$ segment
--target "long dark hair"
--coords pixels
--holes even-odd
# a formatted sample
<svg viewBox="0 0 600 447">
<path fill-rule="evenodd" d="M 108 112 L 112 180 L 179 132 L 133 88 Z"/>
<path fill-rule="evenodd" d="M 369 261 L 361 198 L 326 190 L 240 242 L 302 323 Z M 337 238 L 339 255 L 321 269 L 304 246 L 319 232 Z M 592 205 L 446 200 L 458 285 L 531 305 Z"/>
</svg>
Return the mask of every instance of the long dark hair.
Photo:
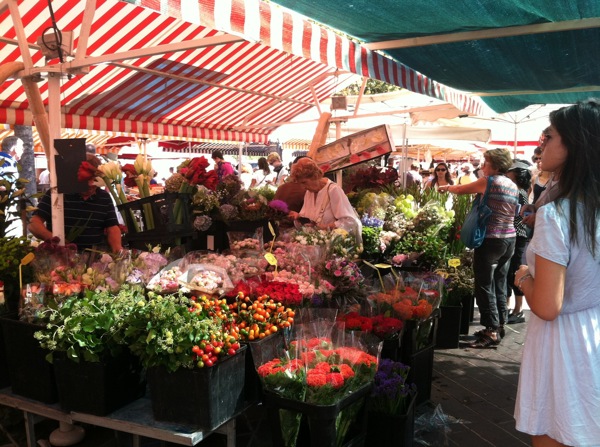
<svg viewBox="0 0 600 447">
<path fill-rule="evenodd" d="M 266 175 L 270 173 L 270 168 L 266 158 L 264 157 L 260 157 L 258 160 L 258 168 L 262 170 L 264 173 Z"/>
<path fill-rule="evenodd" d="M 454 183 L 451 177 L 450 173 L 449 168 L 445 163 L 442 162 L 437 164 L 434 170 L 434 174 L 433 178 L 431 182 L 431 187 L 438 183 L 438 178 L 436 172 L 437 169 L 441 166 L 445 167 L 446 169 L 445 180 L 446 180 L 448 184 L 453 185 Z"/>
<path fill-rule="evenodd" d="M 585 243 L 595 257 L 597 221 L 600 211 L 600 99 L 592 98 L 567 107 L 561 108 L 550 113 L 550 122 L 560 136 L 563 144 L 567 151 L 567 157 L 560 171 L 558 199 L 565 198 L 571 203 L 569 219 L 571 242 L 576 242 L 577 230 L 578 201 L 582 204 L 584 239 Z"/>
</svg>

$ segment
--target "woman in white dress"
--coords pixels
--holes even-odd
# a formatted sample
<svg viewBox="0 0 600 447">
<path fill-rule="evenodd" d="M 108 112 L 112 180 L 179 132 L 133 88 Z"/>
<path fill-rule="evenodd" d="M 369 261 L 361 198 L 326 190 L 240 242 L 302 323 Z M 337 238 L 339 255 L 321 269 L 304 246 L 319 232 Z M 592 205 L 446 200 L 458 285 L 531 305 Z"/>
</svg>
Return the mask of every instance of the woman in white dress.
<svg viewBox="0 0 600 447">
<path fill-rule="evenodd" d="M 305 194 L 303 206 L 299 213 L 290 212 L 289 218 L 295 219 L 302 217 L 309 220 L 319 228 L 328 229 L 342 228 L 352 233 L 359 241 L 361 236 L 362 228 L 360 220 L 341 187 L 325 177 L 317 164 L 309 158 L 302 158 L 292 166 L 291 174 L 296 182 L 304 186 L 307 190 Z"/>
<path fill-rule="evenodd" d="M 600 99 L 592 99 L 550 113 L 551 126 L 544 131 L 542 170 L 553 172 L 559 183 L 559 194 L 554 200 L 537 210 L 534 235 L 527 250 L 528 266 L 521 266 L 515 276 L 515 283 L 524 293 L 533 314 L 530 319 L 523 354 L 515 412 L 517 430 L 531 434 L 533 447 L 558 446 L 600 446 L 600 293 L 600 138 Z"/>
</svg>

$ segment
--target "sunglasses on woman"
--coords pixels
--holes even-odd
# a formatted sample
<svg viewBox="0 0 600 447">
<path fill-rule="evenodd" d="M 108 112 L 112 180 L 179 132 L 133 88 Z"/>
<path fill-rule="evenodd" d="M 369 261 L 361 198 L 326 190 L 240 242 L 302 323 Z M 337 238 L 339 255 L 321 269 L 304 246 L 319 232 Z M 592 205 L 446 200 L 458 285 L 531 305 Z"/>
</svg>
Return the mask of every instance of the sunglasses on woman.
<svg viewBox="0 0 600 447">
<path fill-rule="evenodd" d="M 434 170 L 437 172 L 444 172 L 447 170 L 444 168 L 438 168 Z"/>
</svg>

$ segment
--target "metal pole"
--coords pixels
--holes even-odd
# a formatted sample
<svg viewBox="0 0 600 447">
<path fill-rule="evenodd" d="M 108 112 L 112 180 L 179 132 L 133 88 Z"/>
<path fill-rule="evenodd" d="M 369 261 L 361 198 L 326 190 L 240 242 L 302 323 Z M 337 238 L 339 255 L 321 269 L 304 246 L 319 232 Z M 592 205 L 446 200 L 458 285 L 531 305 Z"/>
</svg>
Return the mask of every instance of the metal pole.
<svg viewBox="0 0 600 447">
<path fill-rule="evenodd" d="M 517 159 L 517 124 L 518 124 L 515 120 L 514 125 L 514 141 L 513 154 L 513 158 L 516 159 Z"/>
</svg>

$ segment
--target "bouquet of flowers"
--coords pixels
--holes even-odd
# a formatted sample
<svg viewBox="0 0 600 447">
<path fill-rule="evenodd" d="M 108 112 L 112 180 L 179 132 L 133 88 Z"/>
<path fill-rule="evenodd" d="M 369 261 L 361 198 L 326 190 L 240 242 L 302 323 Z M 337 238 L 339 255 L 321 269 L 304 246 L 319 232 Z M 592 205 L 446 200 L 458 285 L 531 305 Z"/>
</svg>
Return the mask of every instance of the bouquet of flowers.
<svg viewBox="0 0 600 447">
<path fill-rule="evenodd" d="M 329 338 L 315 337 L 297 339 L 291 343 L 290 349 L 283 357 L 258 360 L 257 370 L 265 389 L 278 394 L 288 399 L 301 401 L 317 405 L 331 405 L 337 403 L 350 393 L 356 392 L 372 382 L 377 366 L 377 354 L 372 355 L 367 345 L 359 343 L 335 346 Z M 336 421 L 336 445 L 341 445 L 349 429 L 364 402 L 361 400 L 339 411 Z M 300 422 L 300 414 L 290 410 L 280 410 L 282 434 L 286 445 L 295 445 Z"/>
<path fill-rule="evenodd" d="M 179 284 L 178 280 L 182 273 L 183 273 L 179 265 L 179 261 L 175 261 L 165 267 L 151 279 L 147 285 L 147 289 L 157 293 L 175 293 L 179 288 Z"/>
<path fill-rule="evenodd" d="M 245 196 L 238 203 L 239 215 L 238 215 L 241 220 L 250 220 L 248 221 L 260 220 L 266 218 L 268 207 L 267 199 L 263 196 L 259 195 L 254 195 L 255 190 L 249 190 L 243 195 Z"/>
<path fill-rule="evenodd" d="M 396 170 L 390 169 L 382 170 L 377 166 L 371 166 L 366 168 L 360 169 L 350 175 L 344 189 L 347 191 L 357 191 L 363 189 L 371 189 L 378 190 L 383 188 L 387 185 L 394 184 L 398 178 L 398 174 Z"/>
<path fill-rule="evenodd" d="M 409 367 L 401 363 L 386 359 L 382 359 L 379 364 L 377 372 L 374 379 L 374 383 L 369 401 L 369 411 L 388 415 L 399 416 L 405 414 L 408 410 L 411 401 L 416 394 L 417 390 L 416 385 L 407 383 Z"/>
<path fill-rule="evenodd" d="M 193 209 L 194 214 L 206 215 L 210 215 L 218 209 L 219 205 L 219 197 L 214 191 L 203 185 L 198 185 L 196 191 L 192 197 L 192 201 Z"/>
<path fill-rule="evenodd" d="M 289 212 L 288 204 L 281 200 L 271 200 L 268 204 L 267 214 L 267 218 L 278 222 L 282 220 L 287 220 Z"/>
<path fill-rule="evenodd" d="M 468 297 L 472 297 L 474 293 L 474 280 L 472 266 L 472 256 L 473 252 L 467 252 L 460 258 L 453 258 L 448 261 L 449 268 L 445 270 L 438 270 L 438 273 L 444 277 L 445 281 L 442 300 L 441 304 L 447 306 L 459 306 L 463 302 L 463 298 Z"/>
<path fill-rule="evenodd" d="M 363 284 L 364 278 L 357 264 L 342 257 L 334 257 L 325 263 L 323 271 L 323 275 L 335 288 L 336 293 L 345 293 L 360 288 Z"/>
<path fill-rule="evenodd" d="M 390 338 L 397 334 L 402 330 L 403 324 L 402 320 L 393 317 L 389 317 L 382 315 L 377 315 L 370 317 L 361 315 L 357 312 L 352 312 L 340 315 L 337 321 L 344 322 L 346 331 L 359 331 L 372 333 L 383 340 Z"/>
<path fill-rule="evenodd" d="M 338 228 L 331 230 L 326 230 L 308 226 L 305 226 L 300 229 L 292 231 L 288 236 L 290 242 L 305 246 L 324 246 L 325 256 L 336 256 L 354 259 L 358 257 L 362 251 L 362 243 L 356 240 L 352 233 L 342 228 Z"/>
<path fill-rule="evenodd" d="M 384 224 L 384 220 L 366 215 L 361 218 L 362 228 L 363 252 L 363 256 L 377 258 L 384 250 L 381 249 L 380 236 Z"/>
<path fill-rule="evenodd" d="M 273 281 L 263 280 L 254 287 L 254 292 L 258 295 L 266 295 L 287 306 L 298 307 L 302 305 L 303 297 L 298 284 L 290 282 L 286 282 L 274 280 Z"/>
<path fill-rule="evenodd" d="M 233 174 L 223 177 L 221 182 L 217 184 L 216 191 L 218 195 L 221 204 L 227 204 L 231 203 L 238 194 L 242 191 L 243 187 L 242 183 L 238 176 Z"/>
<path fill-rule="evenodd" d="M 252 238 L 245 238 L 245 239 L 232 242 L 231 249 L 234 250 L 258 250 L 263 247 L 259 240 Z"/>
<path fill-rule="evenodd" d="M 233 287 L 233 286 L 224 269 L 206 264 L 196 264 L 188 267 L 186 271 L 177 279 L 183 292 L 199 292 L 209 294 L 221 294 Z"/>
<path fill-rule="evenodd" d="M 439 307 L 444 281 L 443 277 L 438 274 L 429 272 L 417 273 L 402 272 L 404 275 L 396 278 L 395 286 L 391 289 L 370 295 L 369 300 L 376 314 L 387 315 L 395 315 L 402 320 L 425 320 L 430 316 L 433 310 Z"/>
<path fill-rule="evenodd" d="M 219 210 L 218 209 L 220 204 L 218 195 L 217 193 L 202 185 L 198 185 L 196 191 L 192 197 L 192 212 L 195 216 L 193 227 L 198 231 L 207 231 L 211 226 L 213 222 L 212 214 Z"/>
</svg>

